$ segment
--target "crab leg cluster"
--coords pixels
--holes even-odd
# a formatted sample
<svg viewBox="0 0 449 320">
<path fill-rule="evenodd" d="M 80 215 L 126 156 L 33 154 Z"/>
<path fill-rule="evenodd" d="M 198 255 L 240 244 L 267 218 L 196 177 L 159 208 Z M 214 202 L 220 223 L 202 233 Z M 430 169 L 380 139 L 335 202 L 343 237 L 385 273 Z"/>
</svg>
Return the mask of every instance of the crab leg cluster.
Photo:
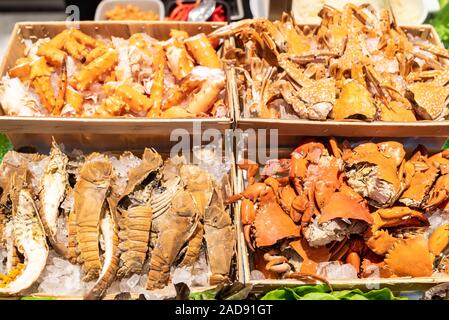
<svg viewBox="0 0 449 320">
<path fill-rule="evenodd" d="M 225 85 L 226 77 L 216 50 L 218 42 L 202 33 L 191 37 L 184 31 L 172 30 L 169 39 L 164 41 L 157 40 L 143 33 L 135 33 L 127 40 L 114 37 L 110 39 L 96 39 L 76 29 L 67 29 L 50 39 L 40 39 L 27 48 L 25 56 L 17 59 L 16 64 L 0 82 L 0 102 L 7 115 L 19 115 L 79 117 L 110 117 L 115 116 L 163 118 L 184 118 L 212 116 L 225 117 L 228 111 L 225 102 Z M 13 93 L 12 88 L 23 87 L 23 97 Z"/>
<path fill-rule="evenodd" d="M 319 26 L 300 26 L 285 12 L 280 21 L 270 21 L 266 19 L 250 19 L 230 24 L 213 32 L 212 36 L 223 38 L 234 36 L 237 45 L 226 53 L 226 57 L 237 69 L 240 94 L 243 101 L 243 113 L 245 117 L 321 120 L 358 119 L 368 121 L 395 121 L 446 120 L 448 115 L 447 60 L 449 56 L 448 50 L 416 37 L 397 25 L 391 12 L 384 10 L 378 12 L 370 5 L 347 4 L 341 12 L 325 4 L 320 12 L 321 22 Z"/>
</svg>

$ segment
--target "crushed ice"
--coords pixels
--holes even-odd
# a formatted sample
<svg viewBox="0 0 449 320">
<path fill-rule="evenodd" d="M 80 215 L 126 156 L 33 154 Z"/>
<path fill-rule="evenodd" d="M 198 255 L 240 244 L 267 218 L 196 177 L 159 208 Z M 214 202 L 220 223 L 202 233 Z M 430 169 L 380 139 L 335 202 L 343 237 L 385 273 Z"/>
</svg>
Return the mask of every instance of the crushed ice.
<svg viewBox="0 0 449 320">
<path fill-rule="evenodd" d="M 58 296 L 81 295 L 86 293 L 94 284 L 94 282 L 90 282 L 86 283 L 82 281 L 82 277 L 81 266 L 73 264 L 57 255 L 54 250 L 50 250 L 46 266 L 39 279 L 38 293 L 40 293 Z"/>
<path fill-rule="evenodd" d="M 425 233 L 425 237 L 429 237 L 437 228 L 445 224 L 449 224 L 449 213 L 446 211 L 442 210 L 438 210 L 434 212 L 428 217 L 429 224 L 430 224 Z"/>
<path fill-rule="evenodd" d="M 317 270 L 317 274 L 324 277 L 328 279 L 340 280 L 345 279 L 358 279 L 357 272 L 355 268 L 350 264 L 344 264 L 340 265 L 340 263 L 336 262 L 322 262 L 318 264 Z"/>
</svg>

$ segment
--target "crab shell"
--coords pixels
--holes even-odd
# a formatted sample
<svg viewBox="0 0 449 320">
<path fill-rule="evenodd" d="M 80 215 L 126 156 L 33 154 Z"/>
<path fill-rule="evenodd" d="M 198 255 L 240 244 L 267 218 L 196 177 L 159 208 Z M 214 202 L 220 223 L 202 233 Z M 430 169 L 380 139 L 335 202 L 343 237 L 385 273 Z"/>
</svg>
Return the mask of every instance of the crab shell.
<svg viewBox="0 0 449 320">
<path fill-rule="evenodd" d="M 376 231 L 383 228 L 402 227 L 415 227 L 428 226 L 429 222 L 427 218 L 421 212 L 411 209 L 407 207 L 394 207 L 386 209 L 380 209 L 373 213 L 374 222 L 372 228 L 372 232 Z"/>
<path fill-rule="evenodd" d="M 307 273 L 311 273 L 313 274 L 317 272 L 317 267 L 320 262 L 328 262 L 331 255 L 328 248 L 325 246 L 321 246 L 316 248 L 310 247 L 306 239 L 302 239 L 290 242 L 290 246 L 303 258 L 303 262 L 301 266 L 300 272 Z"/>
<path fill-rule="evenodd" d="M 332 195 L 327 203 L 321 211 L 321 215 L 319 219 L 319 224 L 337 218 L 348 219 L 361 220 L 366 222 L 371 225 L 374 221 L 371 215 L 367 206 L 357 201 L 350 196 L 341 192 L 337 192 Z"/>
<path fill-rule="evenodd" d="M 425 201 L 429 196 L 429 192 L 436 179 L 438 175 L 438 169 L 433 166 L 428 166 L 424 162 L 423 165 L 428 169 L 420 171 L 416 170 L 410 181 L 410 185 L 408 189 L 404 191 L 399 200 L 399 201 L 407 206 L 416 208 L 420 208 L 425 202 Z M 406 164 L 407 166 L 411 164 Z"/>
<path fill-rule="evenodd" d="M 374 252 L 379 255 L 384 255 L 391 249 L 398 239 L 389 234 L 390 233 L 386 230 L 379 230 L 372 233 L 368 230 L 367 235 L 369 235 L 369 237 L 366 241 L 366 245 Z"/>
<path fill-rule="evenodd" d="M 449 243 L 449 224 L 444 224 L 436 229 L 432 234 L 429 239 L 429 250 L 436 256 L 438 256 L 448 247 Z"/>
<path fill-rule="evenodd" d="M 357 117 L 373 121 L 376 114 L 376 107 L 369 91 L 361 84 L 357 81 L 351 81 L 343 86 L 340 96 L 337 100 L 331 114 L 332 118 L 336 120 L 342 120 L 350 118 L 355 118 Z M 347 108 L 350 104 L 351 108 Z"/>
<path fill-rule="evenodd" d="M 401 277 L 405 276 L 420 277 L 431 276 L 433 271 L 433 265 L 434 257 L 429 250 L 427 241 L 421 236 L 417 236 L 412 238 L 397 241 L 393 247 L 387 254 L 385 260 L 386 265 L 394 275 Z"/>
<path fill-rule="evenodd" d="M 295 237 L 299 237 L 300 233 L 300 229 L 286 213 L 285 213 L 277 202 L 272 201 L 265 204 L 263 204 L 258 208 L 254 225 L 256 232 L 256 243 L 257 247 L 262 247 L 274 245 L 278 241 L 286 238 Z"/>
<path fill-rule="evenodd" d="M 386 142 L 380 145 L 372 143 L 361 144 L 352 150 L 345 150 L 343 157 L 349 169 L 347 172 L 348 178 L 348 184 L 361 195 L 370 199 L 370 203 L 376 207 L 385 207 L 391 205 L 398 197 L 403 187 L 401 180 L 398 173 L 398 165 L 399 155 L 405 154 L 402 146 L 394 142 Z M 386 144 L 395 144 L 393 148 L 386 148 Z"/>
</svg>

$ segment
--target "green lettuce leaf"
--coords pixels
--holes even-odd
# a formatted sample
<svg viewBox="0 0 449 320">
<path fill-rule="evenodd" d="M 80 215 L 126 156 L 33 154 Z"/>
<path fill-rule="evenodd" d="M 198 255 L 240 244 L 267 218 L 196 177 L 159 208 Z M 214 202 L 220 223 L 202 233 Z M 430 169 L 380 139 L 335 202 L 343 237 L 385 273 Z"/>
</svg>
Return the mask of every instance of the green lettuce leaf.
<svg viewBox="0 0 449 320">
<path fill-rule="evenodd" d="M 12 149 L 12 145 L 8 138 L 5 134 L 0 134 L 0 161 L 1 161 L 6 153 Z"/>
<path fill-rule="evenodd" d="M 260 300 L 408 300 L 405 298 L 395 297 L 390 289 L 386 288 L 364 292 L 359 289 L 334 291 L 331 293 L 327 285 L 317 285 L 315 286 L 301 286 L 293 288 L 283 288 L 274 290 L 267 293 Z"/>
</svg>

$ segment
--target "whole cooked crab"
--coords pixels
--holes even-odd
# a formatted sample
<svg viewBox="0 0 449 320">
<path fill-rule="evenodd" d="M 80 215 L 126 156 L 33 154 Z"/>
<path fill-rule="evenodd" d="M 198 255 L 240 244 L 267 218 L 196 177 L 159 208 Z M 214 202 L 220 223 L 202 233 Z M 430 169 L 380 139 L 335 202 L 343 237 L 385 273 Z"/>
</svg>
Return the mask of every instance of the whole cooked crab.
<svg viewBox="0 0 449 320">
<path fill-rule="evenodd" d="M 354 270 L 356 277 L 430 277 L 436 272 L 447 272 L 449 241 L 446 182 L 447 166 L 447 151 L 428 156 L 421 147 L 409 159 L 401 142 L 390 141 L 352 145 L 346 140 L 341 149 L 335 139 L 331 139 L 327 144 L 314 140 L 304 142 L 291 153 L 291 158 L 268 162 L 260 173 L 256 164 L 244 160 L 239 166 L 247 172 L 247 186 L 242 192 L 229 198 L 228 202 L 240 201 L 240 215 L 246 244 L 250 250 L 251 268 L 260 271 L 264 277 L 272 279 L 289 278 L 311 281 L 327 281 L 332 279 L 331 266 Z M 411 169 L 429 170 L 431 165 L 436 172 L 429 186 L 420 183 L 421 179 L 414 178 L 418 172 Z M 404 195 L 413 194 L 420 200 L 417 206 L 404 206 Z M 423 174 L 422 178 L 431 178 Z M 431 217 L 439 214 L 440 218 Z"/>
</svg>

